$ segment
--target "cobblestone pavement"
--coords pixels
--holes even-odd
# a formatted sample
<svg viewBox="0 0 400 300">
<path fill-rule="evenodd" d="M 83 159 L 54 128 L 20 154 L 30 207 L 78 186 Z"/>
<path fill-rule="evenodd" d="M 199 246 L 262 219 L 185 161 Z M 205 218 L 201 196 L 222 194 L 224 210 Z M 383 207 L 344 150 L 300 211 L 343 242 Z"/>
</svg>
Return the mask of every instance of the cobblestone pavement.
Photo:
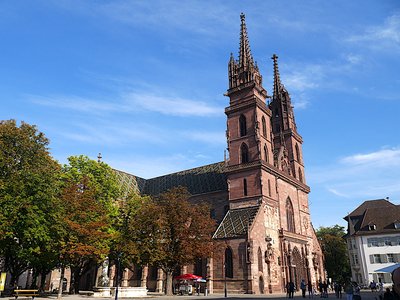
<svg viewBox="0 0 400 300">
<path fill-rule="evenodd" d="M 224 294 L 211 294 L 207 296 L 202 295 L 182 296 L 177 295 L 173 296 L 168 296 L 149 293 L 148 297 L 144 298 L 118 298 L 118 300 L 138 300 L 142 299 L 153 300 L 196 300 L 219 299 L 238 299 L 242 300 L 253 299 L 267 299 L 288 300 L 285 294 L 272 294 L 260 295 L 238 294 L 228 294 L 226 298 L 225 298 Z M 97 298 L 89 296 L 79 295 L 63 295 L 63 300 L 115 300 L 114 297 L 106 298 Z M 295 295 L 294 300 L 338 300 L 334 294 L 330 294 L 328 298 L 321 298 L 318 296 L 314 296 L 314 298 L 302 298 L 300 292 Z M 377 292 L 373 293 L 369 291 L 361 291 L 361 300 L 379 300 L 379 293 Z M 35 300 L 55 300 L 57 299 L 56 295 L 51 295 L 47 297 L 35 297 Z M 14 298 L 7 297 L 4 299 L 10 300 L 14 300 Z M 341 300 L 346 300 L 346 295 L 344 294 Z"/>
</svg>

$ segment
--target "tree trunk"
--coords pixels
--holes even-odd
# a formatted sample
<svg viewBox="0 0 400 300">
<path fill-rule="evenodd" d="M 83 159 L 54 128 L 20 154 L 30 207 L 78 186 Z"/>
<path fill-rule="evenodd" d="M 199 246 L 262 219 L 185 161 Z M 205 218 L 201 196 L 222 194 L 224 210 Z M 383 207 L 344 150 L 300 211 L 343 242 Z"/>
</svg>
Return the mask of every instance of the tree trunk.
<svg viewBox="0 0 400 300">
<path fill-rule="evenodd" d="M 58 299 L 60 300 L 62 297 L 64 276 L 65 272 L 65 268 L 63 265 L 61 268 L 61 271 L 59 283 L 59 288 L 57 298 Z"/>
<path fill-rule="evenodd" d="M 77 268 L 74 273 L 74 294 L 79 294 L 80 281 L 81 277 L 81 269 L 79 268 Z"/>
<path fill-rule="evenodd" d="M 172 287 L 173 283 L 173 271 L 170 271 L 166 272 L 166 294 L 167 296 L 171 296 L 173 295 L 173 291 Z"/>
</svg>

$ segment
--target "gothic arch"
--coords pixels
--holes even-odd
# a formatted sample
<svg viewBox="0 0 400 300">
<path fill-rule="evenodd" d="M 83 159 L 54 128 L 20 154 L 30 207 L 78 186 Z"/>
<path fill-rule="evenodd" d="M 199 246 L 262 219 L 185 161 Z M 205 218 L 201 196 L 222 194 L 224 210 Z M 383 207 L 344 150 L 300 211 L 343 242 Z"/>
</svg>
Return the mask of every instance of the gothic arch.
<svg viewBox="0 0 400 300">
<path fill-rule="evenodd" d="M 298 169 L 298 178 L 300 182 L 303 182 L 303 177 L 300 167 Z"/>
<path fill-rule="evenodd" d="M 287 230 L 290 232 L 295 232 L 295 231 L 294 212 L 292 203 L 290 199 L 290 197 L 288 197 L 286 201 L 286 212 L 287 226 Z"/>
<path fill-rule="evenodd" d="M 263 272 L 263 258 L 261 249 L 259 246 L 258 251 L 258 256 L 257 254 L 258 260 L 258 270 L 259 272 Z"/>
<path fill-rule="evenodd" d="M 233 256 L 232 249 L 229 247 L 228 246 L 225 250 L 225 276 L 228 278 L 233 278 Z"/>
<path fill-rule="evenodd" d="M 239 124 L 240 136 L 243 137 L 243 136 L 247 135 L 247 125 L 246 118 L 242 113 L 239 118 Z"/>
<path fill-rule="evenodd" d="M 295 149 L 296 158 L 299 163 L 301 162 L 300 157 L 300 153 L 298 144 L 296 142 Z"/>
<path fill-rule="evenodd" d="M 267 163 L 269 162 L 268 149 L 267 145 L 265 143 L 264 148 L 264 158 Z"/>
<path fill-rule="evenodd" d="M 242 143 L 241 148 L 240 146 L 240 151 L 241 163 L 247 163 L 249 160 L 248 145 L 247 147 L 246 143 Z"/>
<path fill-rule="evenodd" d="M 267 131 L 265 118 L 266 117 L 262 116 L 262 133 L 264 137 L 267 137 Z"/>
<path fill-rule="evenodd" d="M 292 252 L 292 260 L 291 258 L 292 266 L 292 277 L 296 285 L 296 286 L 300 286 L 300 283 L 303 278 L 307 283 L 308 281 L 307 274 L 306 270 L 305 261 L 303 257 L 297 247 L 294 247 L 293 251 Z"/>
</svg>

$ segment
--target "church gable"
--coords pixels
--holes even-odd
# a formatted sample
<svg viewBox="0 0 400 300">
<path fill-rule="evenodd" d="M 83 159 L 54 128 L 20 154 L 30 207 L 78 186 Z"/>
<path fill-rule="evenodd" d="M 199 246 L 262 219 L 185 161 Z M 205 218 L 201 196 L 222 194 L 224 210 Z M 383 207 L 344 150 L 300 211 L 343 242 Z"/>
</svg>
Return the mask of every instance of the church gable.
<svg viewBox="0 0 400 300">
<path fill-rule="evenodd" d="M 238 238 L 246 236 L 247 233 L 252 224 L 252 223 L 256 216 L 260 206 L 249 207 L 236 209 L 232 209 L 228 211 L 223 220 L 217 229 L 213 237 L 215 239 Z"/>
</svg>

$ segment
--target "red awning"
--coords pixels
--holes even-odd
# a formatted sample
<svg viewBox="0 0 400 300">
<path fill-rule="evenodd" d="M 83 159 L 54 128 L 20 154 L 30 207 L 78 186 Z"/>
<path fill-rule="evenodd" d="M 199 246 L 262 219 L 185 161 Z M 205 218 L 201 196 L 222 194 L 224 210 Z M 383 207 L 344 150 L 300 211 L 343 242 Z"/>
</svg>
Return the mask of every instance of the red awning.
<svg viewBox="0 0 400 300">
<path fill-rule="evenodd" d="M 196 275 L 188 273 L 189 274 L 178 275 L 180 276 L 175 276 L 174 279 L 181 280 L 194 280 L 202 278 L 201 276 Z"/>
</svg>

